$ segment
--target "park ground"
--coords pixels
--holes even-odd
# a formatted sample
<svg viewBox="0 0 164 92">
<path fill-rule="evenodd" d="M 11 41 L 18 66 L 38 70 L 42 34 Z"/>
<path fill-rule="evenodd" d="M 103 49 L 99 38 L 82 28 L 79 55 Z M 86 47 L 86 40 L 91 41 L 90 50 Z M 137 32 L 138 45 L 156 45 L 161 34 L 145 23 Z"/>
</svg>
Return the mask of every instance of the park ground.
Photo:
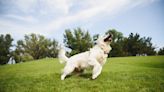
<svg viewBox="0 0 164 92">
<path fill-rule="evenodd" d="M 22 63 L 20 63 L 13 65 L 1 65 L 0 68 L 0 92 L 163 92 L 164 90 L 164 56 L 147 56 L 143 57 L 139 56 L 137 57 L 125 57 L 109 58 L 107 62 L 104 66 L 101 74 L 96 80 L 92 80 L 90 79 L 91 75 L 91 70 L 86 71 L 85 73 L 81 75 L 73 74 L 72 75 L 68 77 L 63 81 L 60 80 L 61 71 L 64 66 L 65 65 L 60 64 L 58 60 L 58 59 L 49 58 Z"/>
</svg>

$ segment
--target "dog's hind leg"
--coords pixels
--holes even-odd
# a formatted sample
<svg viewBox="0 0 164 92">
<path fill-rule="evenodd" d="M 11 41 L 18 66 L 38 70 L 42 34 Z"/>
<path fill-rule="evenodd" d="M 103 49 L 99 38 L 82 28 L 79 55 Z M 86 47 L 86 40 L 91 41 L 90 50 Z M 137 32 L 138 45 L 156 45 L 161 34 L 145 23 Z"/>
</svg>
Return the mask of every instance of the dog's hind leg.
<svg viewBox="0 0 164 92">
<path fill-rule="evenodd" d="M 61 80 L 64 80 L 66 76 L 73 72 L 75 68 L 74 66 L 67 66 L 69 65 L 65 66 L 63 73 L 61 76 Z"/>
</svg>

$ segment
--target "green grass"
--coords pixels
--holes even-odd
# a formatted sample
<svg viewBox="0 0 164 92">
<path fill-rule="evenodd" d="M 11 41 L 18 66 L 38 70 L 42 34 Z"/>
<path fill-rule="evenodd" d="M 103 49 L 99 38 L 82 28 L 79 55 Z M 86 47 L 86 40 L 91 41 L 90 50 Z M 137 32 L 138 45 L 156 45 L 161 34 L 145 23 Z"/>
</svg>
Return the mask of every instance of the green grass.
<svg viewBox="0 0 164 92">
<path fill-rule="evenodd" d="M 29 62 L 12 65 L 8 65 L 0 66 L 0 92 L 163 92 L 164 90 L 164 56 L 151 56 L 147 57 L 131 57 L 109 58 L 107 62 L 103 68 L 101 75 L 95 80 L 90 80 L 91 75 L 91 71 L 87 72 L 80 76 L 74 74 L 71 76 L 66 78 L 66 80 L 62 81 L 61 82 L 60 77 L 61 69 L 62 69 L 64 65 L 59 64 L 59 63 L 57 59 L 46 59 L 38 60 L 33 62 Z"/>
</svg>

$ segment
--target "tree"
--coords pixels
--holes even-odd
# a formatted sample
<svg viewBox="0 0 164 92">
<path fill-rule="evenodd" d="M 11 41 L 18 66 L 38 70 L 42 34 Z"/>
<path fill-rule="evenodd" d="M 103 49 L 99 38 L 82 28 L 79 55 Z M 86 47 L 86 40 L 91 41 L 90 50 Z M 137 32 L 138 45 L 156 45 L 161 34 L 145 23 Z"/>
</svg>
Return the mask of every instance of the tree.
<svg viewBox="0 0 164 92">
<path fill-rule="evenodd" d="M 158 55 L 164 55 L 164 46 L 163 48 L 160 48 L 159 52 L 158 50 Z"/>
<path fill-rule="evenodd" d="M 126 49 L 127 51 L 129 56 L 134 56 L 138 54 L 140 55 L 144 54 L 151 55 L 155 55 L 156 51 L 155 53 L 155 47 L 153 47 L 151 40 L 151 39 L 149 36 L 148 38 L 144 37 L 141 38 L 139 34 L 136 33 L 136 34 L 131 33 L 127 39 L 126 42 L 126 44 L 124 44 L 124 48 L 128 48 Z"/>
<path fill-rule="evenodd" d="M 50 42 L 50 46 L 48 48 L 47 52 L 47 56 L 50 57 L 56 58 L 58 55 L 58 48 L 57 50 L 58 46 L 58 42 L 54 39 Z"/>
<path fill-rule="evenodd" d="M 151 40 L 153 39 L 151 37 L 147 37 L 146 39 L 146 37 L 142 37 L 141 39 L 140 37 L 141 43 L 141 47 L 140 45 L 141 49 L 140 50 L 141 54 L 154 55 L 156 54 L 155 48 L 152 43 Z"/>
<path fill-rule="evenodd" d="M 0 36 L 0 64 L 3 65 L 1 64 L 6 64 L 11 56 L 10 51 L 10 47 L 12 47 L 12 42 L 13 40 L 11 36 L 9 35 L 11 34 L 6 34 L 5 36 L 3 35 Z"/>
<path fill-rule="evenodd" d="M 58 44 L 57 41 L 53 40 L 52 42 L 51 40 L 46 38 L 42 35 L 30 34 L 31 35 L 27 35 L 23 36 L 26 38 L 23 40 L 21 40 L 17 41 L 17 45 L 16 48 L 15 53 L 21 57 L 17 57 L 17 60 L 21 61 L 25 61 L 33 59 L 38 59 L 48 57 L 57 57 L 57 52 L 58 52 L 57 48 Z M 23 58 L 27 59 L 27 60 L 23 60 Z"/>
<path fill-rule="evenodd" d="M 65 46 L 71 49 L 72 50 L 70 54 L 71 55 L 72 55 L 82 52 L 89 50 L 89 47 L 90 49 L 93 45 L 93 42 L 91 37 L 88 31 L 85 32 L 85 31 L 79 28 L 76 29 L 75 28 L 73 32 L 72 33 L 70 29 L 65 30 L 64 39 Z"/>
<path fill-rule="evenodd" d="M 134 56 L 139 53 L 139 50 L 141 49 L 140 45 L 141 47 L 140 42 L 140 38 L 139 40 L 140 36 L 139 34 L 135 34 L 135 35 L 132 33 L 131 32 L 127 40 L 127 45 L 125 45 L 127 49 L 129 57 L 130 56 Z"/>
<path fill-rule="evenodd" d="M 97 34 L 93 35 L 93 43 L 96 44 L 96 40 L 98 39 L 99 35 L 100 34 Z"/>
</svg>

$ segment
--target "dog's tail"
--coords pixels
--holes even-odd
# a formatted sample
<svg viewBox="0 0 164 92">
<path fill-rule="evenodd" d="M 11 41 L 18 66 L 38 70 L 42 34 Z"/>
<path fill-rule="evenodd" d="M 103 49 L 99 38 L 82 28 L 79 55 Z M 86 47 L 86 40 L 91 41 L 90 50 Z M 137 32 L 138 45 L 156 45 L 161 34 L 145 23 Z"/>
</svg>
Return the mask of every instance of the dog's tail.
<svg viewBox="0 0 164 92">
<path fill-rule="evenodd" d="M 65 55 L 66 53 L 66 51 L 62 48 L 60 48 L 59 51 L 58 57 L 60 61 L 61 65 L 62 64 L 67 62 L 69 58 Z"/>
</svg>

